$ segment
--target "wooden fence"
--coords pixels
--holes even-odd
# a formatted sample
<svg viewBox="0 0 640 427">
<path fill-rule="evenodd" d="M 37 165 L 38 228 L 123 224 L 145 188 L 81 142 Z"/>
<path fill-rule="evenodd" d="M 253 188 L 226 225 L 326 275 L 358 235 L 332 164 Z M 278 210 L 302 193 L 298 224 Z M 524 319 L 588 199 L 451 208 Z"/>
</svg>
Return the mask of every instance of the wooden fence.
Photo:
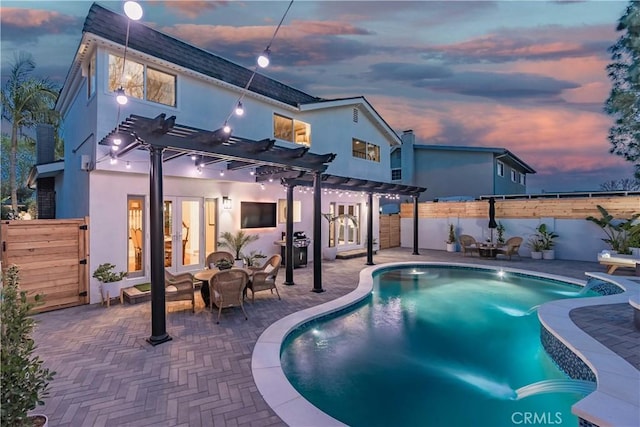
<svg viewBox="0 0 640 427">
<path fill-rule="evenodd" d="M 379 227 L 380 249 L 385 249 L 400 246 L 400 215 L 396 214 L 392 214 L 388 215 L 380 215 Z"/>
<path fill-rule="evenodd" d="M 507 200 L 495 199 L 496 218 L 545 218 L 568 219 L 583 219 L 591 215 L 601 217 L 596 205 L 602 205 L 609 213 L 618 218 L 629 218 L 634 214 L 640 212 L 640 196 L 628 196 L 624 197 L 555 198 L 547 199 L 525 199 Z M 489 203 L 486 199 L 478 201 L 452 202 L 430 202 L 418 203 L 418 218 L 445 218 L 449 217 L 470 218 L 488 218 Z M 413 218 L 413 205 L 409 203 L 403 203 L 400 214 L 402 218 Z"/>
<path fill-rule="evenodd" d="M 15 221 L 3 221 L 0 225 L 0 236 L 2 248 L 2 266 L 3 270 L 14 264 L 20 268 L 20 287 L 32 297 L 38 294 L 44 296 L 44 304 L 38 306 L 36 310 L 40 312 L 83 304 L 87 304 L 88 272 L 88 218 L 83 219 Z"/>
</svg>

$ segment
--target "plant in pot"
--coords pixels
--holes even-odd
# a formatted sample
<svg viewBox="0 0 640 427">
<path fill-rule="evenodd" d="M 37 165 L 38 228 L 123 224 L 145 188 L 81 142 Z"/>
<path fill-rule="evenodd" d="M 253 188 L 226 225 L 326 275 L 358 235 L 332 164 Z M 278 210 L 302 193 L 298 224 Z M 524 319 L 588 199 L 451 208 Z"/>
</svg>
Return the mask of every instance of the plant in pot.
<svg viewBox="0 0 640 427">
<path fill-rule="evenodd" d="M 347 214 L 341 214 L 335 215 L 331 213 L 322 213 L 322 216 L 328 221 L 329 225 L 329 233 L 328 245 L 324 247 L 322 252 L 324 260 L 335 260 L 337 253 L 337 248 L 333 239 L 331 235 L 332 225 L 337 221 L 347 220 L 352 222 L 354 227 L 358 226 L 357 218 L 355 216 Z"/>
<path fill-rule="evenodd" d="M 541 241 L 539 236 L 537 234 L 530 236 L 527 242 L 527 246 L 531 249 L 531 259 L 542 259 L 543 255 L 542 250 L 544 246 L 543 242 Z"/>
<path fill-rule="evenodd" d="M 120 288 L 120 282 L 127 276 L 127 272 L 118 272 L 114 271 L 116 266 L 110 263 L 104 263 L 99 265 L 93 273 L 93 277 L 97 279 L 100 283 L 101 300 L 104 305 L 105 301 L 108 307 L 110 304 L 110 294 L 116 295 Z"/>
<path fill-rule="evenodd" d="M 259 251 L 252 251 L 247 255 L 243 255 L 243 259 L 246 267 L 259 267 L 260 263 L 262 263 L 258 260 L 267 258 L 268 257 L 261 252 Z"/>
<path fill-rule="evenodd" d="M 232 262 L 225 258 L 222 258 L 215 262 L 215 266 L 220 270 L 224 270 L 231 269 L 234 265 Z"/>
<path fill-rule="evenodd" d="M 36 295 L 34 304 L 27 299 L 27 292 L 19 290 L 19 269 L 14 264 L 7 269 L 3 279 L 3 286 L 0 290 L 0 317 L 1 331 L 0 340 L 2 344 L 0 348 L 0 391 L 1 395 L 0 418 L 0 425 L 7 426 L 48 426 L 48 418 L 44 415 L 36 414 L 28 415 L 28 412 L 43 404 L 43 400 L 48 394 L 49 382 L 53 380 L 55 372 L 45 368 L 42 360 L 33 354 L 36 348 L 32 335 L 36 322 L 29 314 L 33 307 L 41 301 L 41 297 Z"/>
<path fill-rule="evenodd" d="M 635 228 L 638 227 L 636 220 L 640 218 L 640 214 L 634 214 L 630 219 L 615 219 L 602 205 L 597 205 L 597 209 L 599 210 L 601 217 L 597 218 L 593 216 L 589 216 L 585 219 L 598 225 L 608 237 L 601 239 L 609 245 L 612 252 L 619 253 L 630 253 L 629 249 L 630 245 L 629 238 L 640 232 L 634 232 Z"/>
<path fill-rule="evenodd" d="M 259 235 L 249 234 L 242 230 L 240 230 L 235 233 L 227 232 L 221 233 L 218 243 L 218 246 L 230 249 L 235 256 L 236 263 L 235 264 L 240 267 L 243 267 L 242 250 L 248 244 L 258 240 L 260 236 Z"/>
<path fill-rule="evenodd" d="M 455 228 L 453 224 L 449 224 L 448 231 L 448 236 L 446 242 L 446 248 L 447 252 L 456 252 L 456 239 Z"/>
<path fill-rule="evenodd" d="M 497 242 L 498 246 L 501 246 L 505 244 L 505 227 L 502 223 L 498 223 L 496 228 L 497 236 Z"/>
<path fill-rule="evenodd" d="M 555 258 L 555 252 L 553 248 L 555 244 L 554 239 L 558 237 L 558 234 L 552 231 L 549 231 L 545 223 L 541 223 L 538 227 L 536 231 L 539 238 L 542 243 L 542 247 L 543 259 L 551 260 Z"/>
</svg>

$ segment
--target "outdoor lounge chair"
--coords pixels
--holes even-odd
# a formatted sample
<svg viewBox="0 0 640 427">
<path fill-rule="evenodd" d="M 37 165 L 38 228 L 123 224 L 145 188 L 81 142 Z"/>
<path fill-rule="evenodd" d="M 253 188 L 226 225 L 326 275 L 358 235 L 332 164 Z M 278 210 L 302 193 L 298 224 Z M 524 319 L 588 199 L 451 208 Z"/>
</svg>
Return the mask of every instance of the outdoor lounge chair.
<svg viewBox="0 0 640 427">
<path fill-rule="evenodd" d="M 479 253 L 479 246 L 475 239 L 472 236 L 461 234 L 458 239 L 464 256 L 469 252 L 472 256 L 474 252 Z"/>
<path fill-rule="evenodd" d="M 523 237 L 510 237 L 505 243 L 505 244 L 497 249 L 497 254 L 501 254 L 509 257 L 509 260 L 511 260 L 512 255 L 517 255 L 520 260 L 519 249 L 523 241 Z"/>
<path fill-rule="evenodd" d="M 212 276 L 209 283 L 212 309 L 214 303 L 218 308 L 218 312 L 217 323 L 219 323 L 222 308 L 235 307 L 239 306 L 242 310 L 246 321 L 248 318 L 243 305 L 243 294 L 249 280 L 249 274 L 243 269 L 233 268 L 221 271 Z"/>
<path fill-rule="evenodd" d="M 165 301 L 191 301 L 191 308 L 192 312 L 195 312 L 195 297 L 194 293 L 195 289 L 192 275 L 189 273 L 183 273 L 175 275 L 169 272 L 165 268 Z"/>
<path fill-rule="evenodd" d="M 252 293 L 252 303 L 254 302 L 255 296 L 255 292 L 266 290 L 271 290 L 272 294 L 274 289 L 275 289 L 279 299 L 281 299 L 275 282 L 282 260 L 282 256 L 277 254 L 272 256 L 266 261 L 262 267 L 250 269 L 253 270 L 251 281 L 248 287 Z"/>
<path fill-rule="evenodd" d="M 631 255 L 611 254 L 607 251 L 598 254 L 598 260 L 600 264 L 607 266 L 606 274 L 613 274 L 619 267 L 632 268 L 636 269 L 636 274 L 640 274 L 638 269 L 635 264 L 640 264 L 640 258 L 635 257 Z"/>
</svg>

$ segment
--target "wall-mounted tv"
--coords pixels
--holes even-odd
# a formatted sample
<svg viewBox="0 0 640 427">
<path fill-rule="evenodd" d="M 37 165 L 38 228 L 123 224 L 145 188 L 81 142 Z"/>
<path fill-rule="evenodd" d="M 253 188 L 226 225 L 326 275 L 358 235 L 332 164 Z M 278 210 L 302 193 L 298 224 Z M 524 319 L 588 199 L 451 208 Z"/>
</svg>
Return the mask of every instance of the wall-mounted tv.
<svg viewBox="0 0 640 427">
<path fill-rule="evenodd" d="M 276 227 L 277 215 L 277 203 L 257 202 L 241 202 L 240 216 L 240 228 L 263 228 Z"/>
</svg>

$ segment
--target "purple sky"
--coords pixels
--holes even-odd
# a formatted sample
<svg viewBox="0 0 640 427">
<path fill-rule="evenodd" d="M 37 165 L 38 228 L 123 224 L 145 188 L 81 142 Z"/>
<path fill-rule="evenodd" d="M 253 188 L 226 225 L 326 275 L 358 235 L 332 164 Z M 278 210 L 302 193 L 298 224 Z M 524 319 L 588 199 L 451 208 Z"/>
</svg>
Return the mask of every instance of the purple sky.
<svg viewBox="0 0 640 427">
<path fill-rule="evenodd" d="M 462 2 L 308 1 L 296 0 L 272 45 L 272 64 L 264 74 L 316 96 L 334 98 L 364 95 L 398 133 L 413 128 L 417 143 L 501 147 L 509 149 L 539 172 L 528 179 L 529 192 L 580 191 L 598 190 L 600 182 L 632 177 L 632 164 L 608 153 L 607 131 L 613 122 L 602 110 L 611 86 L 604 69 L 611 60 L 607 50 L 620 35 L 614 28 L 628 3 L 619 1 L 538 1 Z M 252 69 L 255 56 L 265 48 L 289 3 L 285 1 L 145 1 L 143 23 Z M 38 73 L 62 84 L 80 40 L 83 23 L 92 1 L 3 1 L 0 11 L 1 25 L 2 81 L 17 51 L 30 52 L 36 60 Z M 122 14 L 121 1 L 98 1 L 103 6 Z"/>
</svg>

